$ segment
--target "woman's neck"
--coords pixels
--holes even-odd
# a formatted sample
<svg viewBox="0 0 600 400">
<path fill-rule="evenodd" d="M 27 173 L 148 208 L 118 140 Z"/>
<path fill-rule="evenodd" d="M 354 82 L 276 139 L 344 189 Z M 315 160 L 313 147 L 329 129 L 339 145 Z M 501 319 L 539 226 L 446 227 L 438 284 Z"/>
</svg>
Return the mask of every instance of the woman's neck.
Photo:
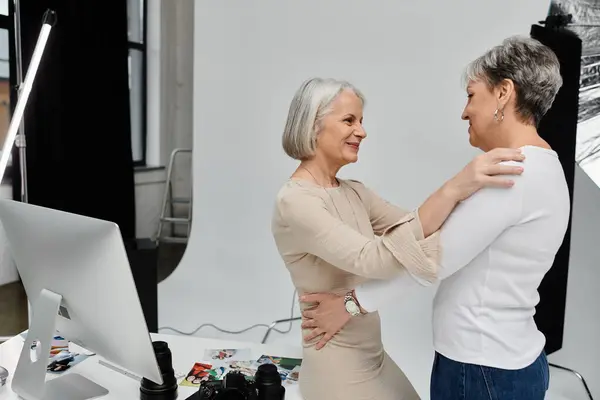
<svg viewBox="0 0 600 400">
<path fill-rule="evenodd" d="M 486 146 L 487 149 L 483 151 L 488 151 L 494 148 L 517 148 L 525 146 L 533 146 L 551 149 L 550 145 L 543 139 L 539 135 L 535 126 L 521 123 L 515 123 L 513 124 L 503 126 L 501 130 L 491 135 L 492 139 Z"/>
<path fill-rule="evenodd" d="M 340 185 L 336 177 L 339 167 L 331 166 L 324 162 L 320 162 L 316 159 L 311 159 L 313 160 L 302 161 L 293 176 L 300 177 L 306 179 L 312 180 L 319 185 L 325 187 L 335 187 Z"/>
</svg>

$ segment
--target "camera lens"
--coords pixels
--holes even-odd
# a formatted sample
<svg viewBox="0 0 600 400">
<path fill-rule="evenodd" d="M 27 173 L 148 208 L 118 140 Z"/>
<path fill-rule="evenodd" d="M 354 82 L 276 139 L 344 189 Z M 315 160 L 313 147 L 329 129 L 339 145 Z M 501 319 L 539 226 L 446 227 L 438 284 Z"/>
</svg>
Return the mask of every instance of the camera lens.
<svg viewBox="0 0 600 400">
<path fill-rule="evenodd" d="M 153 347 L 159 368 L 162 375 L 163 381 L 162 386 L 145 378 L 141 379 L 140 396 L 140 400 L 173 400 L 177 398 L 177 383 L 172 365 L 172 355 L 167 343 L 163 341 L 153 342 Z"/>
<path fill-rule="evenodd" d="M 258 393 L 258 400 L 280 400 L 284 398 L 285 393 L 285 389 L 282 385 L 282 379 L 276 366 L 272 364 L 263 364 L 259 366 L 255 375 L 255 383 Z"/>
<path fill-rule="evenodd" d="M 272 364 L 263 364 L 259 366 L 255 375 L 255 381 L 264 385 L 281 385 L 281 377 L 278 371 L 276 366 Z"/>
<path fill-rule="evenodd" d="M 168 371 L 173 371 L 172 364 L 172 355 L 167 343 L 163 341 L 156 341 L 152 343 L 156 358 L 161 372 L 164 373 Z"/>
</svg>

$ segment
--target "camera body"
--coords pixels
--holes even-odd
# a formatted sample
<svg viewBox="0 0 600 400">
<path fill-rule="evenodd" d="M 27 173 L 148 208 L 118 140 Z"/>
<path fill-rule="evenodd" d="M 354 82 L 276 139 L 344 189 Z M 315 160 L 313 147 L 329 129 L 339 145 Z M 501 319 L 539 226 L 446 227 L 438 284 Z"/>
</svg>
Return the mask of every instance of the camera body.
<svg viewBox="0 0 600 400">
<path fill-rule="evenodd" d="M 253 379 L 247 379 L 245 375 L 237 371 L 232 371 L 226 374 L 222 381 L 208 381 L 202 383 L 197 394 L 196 400 L 284 400 L 285 396 L 285 387 L 282 386 L 281 378 L 275 365 L 269 364 L 260 365 Z"/>
<path fill-rule="evenodd" d="M 235 371 L 227 373 L 222 381 L 210 381 L 202 382 L 198 392 L 197 400 L 222 400 L 229 399 L 252 400 L 258 400 L 258 395 L 256 387 L 253 381 L 247 380 L 245 376 L 239 372 Z"/>
</svg>

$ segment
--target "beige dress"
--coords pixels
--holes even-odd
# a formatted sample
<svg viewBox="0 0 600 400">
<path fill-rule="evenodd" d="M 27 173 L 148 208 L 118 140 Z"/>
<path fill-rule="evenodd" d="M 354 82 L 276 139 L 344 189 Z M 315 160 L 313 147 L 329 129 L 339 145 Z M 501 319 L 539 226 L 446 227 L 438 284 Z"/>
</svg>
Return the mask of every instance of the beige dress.
<svg viewBox="0 0 600 400">
<path fill-rule="evenodd" d="M 435 279 L 438 251 L 438 233 L 424 239 L 418 213 L 410 213 L 388 203 L 357 181 L 340 180 L 340 187 L 324 188 L 305 180 L 288 180 L 278 194 L 272 225 L 272 230 L 279 251 L 291 275 L 292 280 L 299 293 L 318 292 L 345 293 L 370 278 L 387 279 L 405 267 L 418 279 L 430 281 Z M 315 350 L 316 340 L 303 344 L 303 362 L 300 380 L 300 389 L 305 400 L 399 400 L 420 398 L 404 374 L 383 349 L 379 314 L 374 312 L 352 318 L 340 332 L 321 350 Z"/>
</svg>

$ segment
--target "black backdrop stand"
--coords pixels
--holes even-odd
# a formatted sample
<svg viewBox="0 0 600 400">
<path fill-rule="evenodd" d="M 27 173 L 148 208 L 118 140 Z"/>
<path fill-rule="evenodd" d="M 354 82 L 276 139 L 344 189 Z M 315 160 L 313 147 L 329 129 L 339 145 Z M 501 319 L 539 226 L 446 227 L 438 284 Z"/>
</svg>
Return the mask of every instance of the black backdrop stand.
<svg viewBox="0 0 600 400">
<path fill-rule="evenodd" d="M 572 212 L 574 189 L 576 138 L 577 133 L 582 46 L 581 38 L 565 28 L 573 18 L 569 15 L 551 15 L 544 21 L 539 21 L 542 25 L 532 25 L 530 35 L 553 50 L 559 59 L 563 84 L 551 108 L 541 121 L 538 130 L 540 134 L 558 154 L 567 180 L 571 201 L 571 216 Z M 550 354 L 561 349 L 563 344 L 567 288 L 570 253 L 571 229 L 572 218 L 570 216 L 568 227 L 562 244 L 557 253 L 552 267 L 543 280 L 539 289 L 540 301 L 536 309 L 535 321 L 539 329 L 546 337 L 545 353 Z M 589 399 L 593 400 L 590 389 L 582 375 L 573 369 L 551 363 L 552 367 L 571 372 L 582 382 Z"/>
<path fill-rule="evenodd" d="M 578 37 L 567 31 L 537 25 L 533 25 L 531 29 L 531 36 L 552 49 L 559 59 L 563 81 L 563 86 L 559 91 L 551 108 L 541 121 L 538 130 L 540 134 L 558 154 L 564 171 L 570 194 L 572 211 L 574 187 L 576 135 L 577 133 L 580 71 L 581 67 L 582 42 Z M 569 224 L 562 244 L 557 253 L 553 266 L 545 277 L 539 289 L 540 299 L 535 318 L 537 326 L 545 334 L 547 341 L 545 351 L 550 354 L 562 348 L 570 250 L 571 224 L 571 218 L 569 218 Z"/>
<path fill-rule="evenodd" d="M 41 20 L 46 9 L 55 10 L 58 20 L 49 38 L 24 115 L 26 143 L 27 190 L 29 203 L 73 213 L 115 222 L 120 228 L 126 247 L 150 331 L 156 331 L 156 260 L 142 268 L 141 260 L 148 262 L 148 251 L 135 238 L 135 190 L 131 140 L 129 92 L 127 1 L 113 2 L 108 9 L 106 0 L 26 0 L 19 2 L 23 72 L 27 69 L 39 34 Z M 18 147 L 13 149 L 13 198 L 21 201 L 20 161 Z M 10 72 L 12 108 L 17 103 L 16 69 L 13 61 Z M 9 35 L 11 60 L 15 60 L 15 36 Z M 14 2 L 9 0 L 11 27 L 14 33 Z"/>
</svg>

